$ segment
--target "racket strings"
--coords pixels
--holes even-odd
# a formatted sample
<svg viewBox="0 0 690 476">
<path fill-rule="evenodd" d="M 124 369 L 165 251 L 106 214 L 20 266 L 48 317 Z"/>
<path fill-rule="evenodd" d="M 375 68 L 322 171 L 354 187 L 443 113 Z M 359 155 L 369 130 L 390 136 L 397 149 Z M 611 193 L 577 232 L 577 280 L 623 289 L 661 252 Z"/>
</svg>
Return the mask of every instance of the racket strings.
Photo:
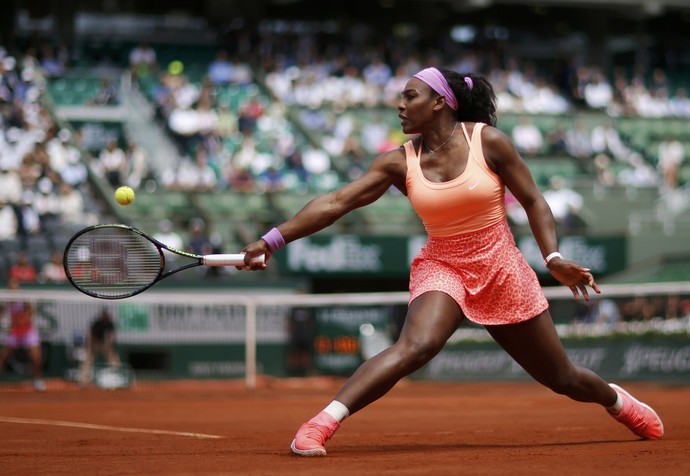
<svg viewBox="0 0 690 476">
<path fill-rule="evenodd" d="M 155 282 L 162 270 L 164 263 L 162 254 L 154 244 L 143 236 L 125 228 L 106 227 L 92 229 L 76 237 L 67 250 L 65 258 L 65 266 L 72 281 L 77 287 L 91 295 L 109 298 L 125 297 L 140 291 Z"/>
</svg>

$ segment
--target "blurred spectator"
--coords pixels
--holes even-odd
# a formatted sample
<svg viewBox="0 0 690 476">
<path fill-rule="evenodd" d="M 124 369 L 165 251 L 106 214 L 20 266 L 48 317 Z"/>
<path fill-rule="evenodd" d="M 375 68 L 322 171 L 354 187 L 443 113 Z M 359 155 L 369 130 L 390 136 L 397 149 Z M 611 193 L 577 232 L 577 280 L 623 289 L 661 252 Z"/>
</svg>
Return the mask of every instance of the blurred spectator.
<svg viewBox="0 0 690 476">
<path fill-rule="evenodd" d="M 37 52 L 35 46 L 29 46 L 23 53 L 20 62 L 20 68 L 22 77 L 26 82 L 33 81 L 42 82 L 44 79 Z"/>
<path fill-rule="evenodd" d="M 668 77 L 665 70 L 662 68 L 657 67 L 652 70 L 652 75 L 649 86 L 649 90 L 655 93 L 659 93 L 668 94 L 669 90 L 669 84 Z"/>
<path fill-rule="evenodd" d="M 57 222 L 61 213 L 60 202 L 52 181 L 48 177 L 43 177 L 38 181 L 37 188 L 37 192 L 34 196 L 34 207 L 39 217 L 40 223 L 41 230 L 51 230 L 51 225 Z"/>
<path fill-rule="evenodd" d="M 271 166 L 258 177 L 258 184 L 260 191 L 268 193 L 281 192 L 284 188 L 284 173 L 275 167 Z"/>
<path fill-rule="evenodd" d="M 59 251 L 56 251 L 51 254 L 51 259 L 42 266 L 38 281 L 45 283 L 63 283 L 67 282 L 67 279 L 63 264 L 63 253 Z"/>
<path fill-rule="evenodd" d="M 565 154 L 567 151 L 567 133 L 562 123 L 558 123 L 546 133 L 546 141 L 548 149 L 548 153 L 558 155 Z"/>
<path fill-rule="evenodd" d="M 93 363 L 102 354 L 110 368 L 120 366 L 120 360 L 116 350 L 116 328 L 111 316 L 110 312 L 105 306 L 96 318 L 91 323 L 87 334 L 85 346 L 85 355 L 79 370 L 79 375 L 78 377 L 80 386 L 84 386 L 93 380 Z"/>
<path fill-rule="evenodd" d="M 118 95 L 118 87 L 106 78 L 102 78 L 98 90 L 94 96 L 86 102 L 87 105 L 102 106 L 108 106 L 115 105 L 119 102 Z"/>
<path fill-rule="evenodd" d="M 182 237 L 173 228 L 173 223 L 168 219 L 164 219 L 158 222 L 158 232 L 153 235 L 153 238 L 170 247 L 181 251 L 184 247 L 184 243 Z"/>
<path fill-rule="evenodd" d="M 236 134 L 238 130 L 238 116 L 232 111 L 227 103 L 221 103 L 217 115 L 217 119 L 215 128 L 215 132 L 220 138 L 225 139 L 229 138 Z"/>
<path fill-rule="evenodd" d="M 661 316 L 662 315 L 657 306 L 661 301 L 656 300 L 654 297 L 650 298 L 643 296 L 637 296 L 621 305 L 621 317 L 623 321 L 627 322 L 644 321 L 648 321 L 655 317 Z"/>
<path fill-rule="evenodd" d="M 256 99 L 251 99 L 241 107 L 238 119 L 238 125 L 239 129 L 243 134 L 255 132 L 258 119 L 264 114 L 264 106 Z"/>
<path fill-rule="evenodd" d="M 684 158 L 684 147 L 682 143 L 669 134 L 659 145 L 658 150 L 658 160 L 657 167 L 662 176 L 664 185 L 671 189 L 677 188 L 679 183 L 679 170 Z"/>
<path fill-rule="evenodd" d="M 82 194 L 77 190 L 75 190 L 68 182 L 64 182 L 59 185 L 59 192 L 58 197 L 61 221 L 66 225 L 80 225 L 85 224 L 84 202 Z"/>
<path fill-rule="evenodd" d="M 676 319 L 682 316 L 681 301 L 680 297 L 676 294 L 669 294 L 666 301 L 664 319 Z"/>
<path fill-rule="evenodd" d="M 297 150 L 287 156 L 285 160 L 285 173 L 283 177 L 283 182 L 285 189 L 292 191 L 306 191 L 309 179 L 309 173 L 304 166 L 301 151 Z"/>
<path fill-rule="evenodd" d="M 383 94 L 383 99 L 384 105 L 397 106 L 397 101 L 399 101 L 401 91 L 403 91 L 406 84 L 409 79 L 410 73 L 406 67 L 403 65 L 396 68 L 395 73 L 385 84 Z"/>
<path fill-rule="evenodd" d="M 81 151 L 71 142 L 73 134 L 67 129 L 61 129 L 56 136 L 50 140 L 47 146 L 47 150 L 50 157 L 50 164 L 52 168 L 60 177 L 62 181 L 66 182 L 75 187 L 85 183 L 88 177 L 88 171 L 81 159 Z"/>
<path fill-rule="evenodd" d="M 18 209 L 19 210 L 18 214 L 17 229 L 18 234 L 23 238 L 40 232 L 40 218 L 38 213 L 34 206 L 35 198 L 35 193 L 29 190 L 24 190 Z"/>
<path fill-rule="evenodd" d="M 584 88 L 584 99 L 588 106 L 594 109 L 605 109 L 610 105 L 613 99 L 613 88 L 602 72 L 597 70 L 592 73 L 589 81 Z"/>
<path fill-rule="evenodd" d="M 5 161 L 0 160 L 0 202 L 17 205 L 20 201 L 23 190 L 23 185 L 18 173 L 7 165 Z"/>
<path fill-rule="evenodd" d="M 131 71 L 135 79 L 147 76 L 156 72 L 158 68 L 156 51 L 146 42 L 141 42 L 130 51 L 129 59 Z"/>
<path fill-rule="evenodd" d="M 348 158 L 347 162 L 347 175 L 350 180 L 356 180 L 365 173 L 368 166 L 366 152 L 362 146 L 358 137 L 354 134 L 350 134 L 344 141 L 341 154 Z"/>
<path fill-rule="evenodd" d="M 644 159 L 637 153 L 632 153 L 629 157 L 629 161 L 630 167 L 624 169 L 620 171 L 617 178 L 619 183 L 635 187 L 641 187 L 658 186 L 659 182 L 659 178 L 654 168 L 644 161 Z"/>
<path fill-rule="evenodd" d="M 10 204 L 1 200 L 0 201 L 0 240 L 12 240 L 16 238 L 18 229 L 17 209 Z"/>
<path fill-rule="evenodd" d="M 255 179 L 247 167 L 232 167 L 232 161 L 228 161 L 223 171 L 224 177 L 227 182 L 229 190 L 242 193 L 251 193 L 255 192 Z"/>
<path fill-rule="evenodd" d="M 105 149 L 101 150 L 99 154 L 99 160 L 98 165 L 102 174 L 112 187 L 119 187 L 123 182 L 123 173 L 126 167 L 126 157 L 124 151 L 120 148 L 116 139 L 112 139 L 108 143 Z"/>
<path fill-rule="evenodd" d="M 218 186 L 218 181 L 216 173 L 213 167 L 208 163 L 208 154 L 201 144 L 197 144 L 197 148 L 195 160 L 184 159 L 181 163 L 176 174 L 174 184 L 168 184 L 168 188 L 191 191 L 209 191 L 214 189 Z"/>
<path fill-rule="evenodd" d="M 173 106 L 184 110 L 193 108 L 194 104 L 199 100 L 200 96 L 199 88 L 194 84 L 190 82 L 186 75 L 168 75 L 167 77 L 173 102 Z"/>
<path fill-rule="evenodd" d="M 60 174 L 61 179 L 73 187 L 77 187 L 87 182 L 88 175 L 88 171 L 85 164 L 81 160 L 81 156 L 77 154 L 69 155 L 69 161 Z M 75 146 L 74 150 L 78 152 Z"/>
<path fill-rule="evenodd" d="M 525 115 L 521 116 L 517 125 L 512 130 L 511 135 L 514 142 L 519 153 L 529 156 L 533 156 L 539 153 L 544 144 L 544 138 L 539 128 L 533 123 L 529 117 Z"/>
<path fill-rule="evenodd" d="M 126 163 L 125 174 L 125 183 L 134 189 L 139 188 L 143 180 L 150 176 L 148 155 L 147 154 L 143 147 L 133 140 L 129 140 L 125 152 L 125 159 Z"/>
<path fill-rule="evenodd" d="M 386 143 L 390 134 L 390 128 L 383 120 L 380 114 L 375 114 L 367 124 L 361 131 L 361 143 L 365 150 L 371 154 L 378 154 L 383 152 L 384 150 L 383 144 Z"/>
<path fill-rule="evenodd" d="M 303 377 L 309 375 L 313 372 L 313 360 L 312 351 L 317 327 L 312 308 L 293 308 L 289 315 L 288 322 L 289 346 L 287 364 L 288 371 L 290 375 Z"/>
<path fill-rule="evenodd" d="M 303 151 L 302 159 L 305 168 L 310 175 L 317 175 L 325 173 L 331 169 L 331 163 L 330 158 L 327 153 L 320 149 L 308 146 Z"/>
<path fill-rule="evenodd" d="M 543 194 L 544 198 L 550 207 L 556 222 L 561 228 L 564 233 L 569 233 L 581 231 L 587 226 L 580 215 L 580 213 L 583 203 L 583 199 L 581 195 L 572 189 L 568 187 L 564 178 L 560 176 L 553 176 L 550 181 L 550 186 Z"/>
<path fill-rule="evenodd" d="M 598 183 L 605 186 L 610 186 L 615 185 L 616 181 L 617 181 L 614 173 L 610 166 L 610 161 L 609 157 L 605 154 L 597 154 L 594 158 L 594 166 L 597 182 Z"/>
<path fill-rule="evenodd" d="M 613 327 L 622 320 L 620 311 L 615 301 L 611 299 L 596 297 L 586 304 L 586 311 L 580 322 L 585 323 L 602 324 Z"/>
<path fill-rule="evenodd" d="M 52 169 L 60 175 L 64 169 L 69 163 L 71 158 L 70 156 L 76 148 L 70 146 L 71 132 L 67 129 L 61 129 L 56 133 L 52 133 L 50 138 L 46 144 L 46 151 L 49 156 L 49 164 Z M 78 149 L 75 153 L 79 154 Z"/>
<path fill-rule="evenodd" d="M 592 151 L 595 153 L 604 153 L 614 158 L 619 161 L 625 162 L 629 162 L 631 152 L 628 147 L 624 145 L 623 141 L 617 129 L 612 121 L 607 121 L 606 123 L 595 127 L 591 133 L 591 139 Z"/>
<path fill-rule="evenodd" d="M 255 157 L 258 155 L 257 146 L 253 133 L 243 133 L 243 139 L 234 153 L 231 160 L 234 168 L 245 168 L 249 169 L 255 161 Z"/>
<path fill-rule="evenodd" d="M 245 62 L 239 61 L 236 58 L 231 60 L 233 64 L 233 75 L 232 82 L 240 86 L 245 86 L 250 85 L 253 81 L 253 75 L 251 67 Z"/>
<path fill-rule="evenodd" d="M 576 120 L 573 127 L 566 132 L 565 144 L 566 142 L 566 152 L 571 156 L 583 163 L 591 157 L 593 152 L 590 137 L 590 132 L 582 120 Z"/>
<path fill-rule="evenodd" d="M 43 150 L 38 144 L 35 144 L 33 148 L 23 156 L 22 160 L 17 172 L 22 183 L 24 190 L 31 190 L 36 186 L 38 179 L 42 176 L 44 172 L 42 164 L 47 161 L 42 160 Z"/>
<path fill-rule="evenodd" d="M 213 134 L 217 128 L 218 120 L 218 115 L 213 106 L 212 99 L 203 96 L 198 102 L 196 109 L 197 116 L 198 132 L 203 135 Z"/>
<path fill-rule="evenodd" d="M 564 114 L 570 109 L 570 105 L 566 99 L 557 92 L 555 86 L 547 83 L 542 78 L 537 78 L 535 83 L 531 85 L 532 89 L 529 93 L 524 95 L 522 99 L 522 103 L 525 111 L 529 113 Z"/>
<path fill-rule="evenodd" d="M 198 255 L 202 255 L 211 254 L 213 251 L 213 246 L 207 232 L 205 222 L 201 219 L 197 218 L 191 220 L 188 226 L 189 233 L 189 237 L 186 248 L 187 251 Z"/>
<path fill-rule="evenodd" d="M 363 68 L 362 74 L 365 82 L 378 88 L 383 89 L 392 76 L 392 72 L 390 66 L 382 61 L 382 59 L 377 55 L 372 61 Z"/>
<path fill-rule="evenodd" d="M 687 93 L 685 88 L 678 88 L 673 96 L 669 100 L 669 110 L 672 115 L 676 117 L 690 118 L 690 98 L 688 98 Z"/>
<path fill-rule="evenodd" d="M 510 191 L 506 191 L 505 195 L 506 207 L 506 211 L 509 219 L 512 225 L 519 226 L 524 226 L 528 225 L 528 218 L 526 212 L 522 206 L 515 197 Z"/>
<path fill-rule="evenodd" d="M 30 263 L 27 252 L 21 250 L 16 257 L 16 261 L 11 266 L 9 270 L 9 281 L 15 281 L 19 285 L 38 282 L 38 274 L 36 268 Z"/>
<path fill-rule="evenodd" d="M 224 86 L 229 84 L 233 79 L 234 70 L 232 62 L 229 60 L 227 51 L 223 50 L 219 50 L 216 54 L 215 58 L 208 67 L 208 77 L 215 85 Z"/>
<path fill-rule="evenodd" d="M 53 46 L 45 43 L 41 47 L 41 53 L 40 66 L 44 75 L 47 77 L 59 77 L 64 75 L 65 71 L 65 65 L 61 62 L 60 58 L 56 56 Z"/>
<path fill-rule="evenodd" d="M 31 365 L 31 371 L 35 391 L 45 391 L 45 383 L 42 378 L 42 357 L 40 337 L 34 320 L 35 316 L 35 307 L 31 302 L 20 300 L 13 300 L 6 303 L 0 303 L 0 308 L 9 314 L 10 324 L 9 330 L 5 337 L 4 345 L 0 352 L 0 371 L 3 370 L 9 357 L 18 350 L 25 349 L 28 353 Z M 8 289 L 19 289 L 20 283 L 16 278 L 9 278 Z"/>
<path fill-rule="evenodd" d="M 200 124 L 198 111 L 190 107 L 178 107 L 172 110 L 168 118 L 168 126 L 176 141 L 181 155 L 189 155 L 199 138 Z"/>
</svg>

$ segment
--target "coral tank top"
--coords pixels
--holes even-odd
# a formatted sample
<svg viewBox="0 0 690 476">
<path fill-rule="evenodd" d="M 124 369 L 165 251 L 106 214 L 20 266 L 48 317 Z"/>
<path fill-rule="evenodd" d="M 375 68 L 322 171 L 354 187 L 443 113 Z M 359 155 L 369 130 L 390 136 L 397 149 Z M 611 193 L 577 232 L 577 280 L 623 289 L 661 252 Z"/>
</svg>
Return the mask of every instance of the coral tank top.
<svg viewBox="0 0 690 476">
<path fill-rule="evenodd" d="M 471 139 L 469 136 L 463 122 L 462 129 L 469 146 L 469 155 L 466 168 L 459 176 L 447 182 L 432 182 L 425 177 L 421 168 L 421 143 L 419 152 L 415 151 L 412 141 L 404 143 L 406 153 L 407 167 L 406 185 L 408 197 L 413 207 L 422 220 L 428 235 L 436 237 L 446 237 L 479 231 L 506 219 L 505 194 L 504 185 L 500 179 L 489 167 L 484 157 L 481 139 L 481 131 L 486 124 L 476 122 Z"/>
</svg>

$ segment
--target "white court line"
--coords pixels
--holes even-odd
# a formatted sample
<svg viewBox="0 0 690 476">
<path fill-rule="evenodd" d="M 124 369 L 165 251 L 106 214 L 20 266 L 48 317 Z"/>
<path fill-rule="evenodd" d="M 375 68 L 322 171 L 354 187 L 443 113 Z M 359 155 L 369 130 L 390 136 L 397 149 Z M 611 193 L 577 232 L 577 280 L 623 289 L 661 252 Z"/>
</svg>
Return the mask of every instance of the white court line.
<svg viewBox="0 0 690 476">
<path fill-rule="evenodd" d="M 119 427 L 104 425 L 93 424 L 74 422 L 50 420 L 34 419 L 7 417 L 0 416 L 0 422 L 11 423 L 41 425 L 56 426 L 110 431 L 136 433 L 153 434 L 188 437 L 202 439 L 220 439 L 224 438 L 223 436 L 189 432 L 182 432 L 163 430 L 134 428 L 128 427 Z"/>
</svg>

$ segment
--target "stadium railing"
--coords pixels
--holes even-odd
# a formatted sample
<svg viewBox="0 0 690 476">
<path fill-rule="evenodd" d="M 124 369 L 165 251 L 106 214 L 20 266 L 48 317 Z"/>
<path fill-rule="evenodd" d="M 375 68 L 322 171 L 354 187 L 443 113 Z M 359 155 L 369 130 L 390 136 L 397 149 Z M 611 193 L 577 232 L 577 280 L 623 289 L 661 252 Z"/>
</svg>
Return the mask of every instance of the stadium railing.
<svg viewBox="0 0 690 476">
<path fill-rule="evenodd" d="M 396 338 L 405 315 L 408 293 L 323 294 L 315 295 L 295 294 L 295 290 L 251 288 L 233 291 L 226 290 L 182 291 L 151 290 L 127 300 L 117 301 L 98 300 L 70 291 L 28 290 L 0 291 L 0 303 L 23 300 L 35 303 L 37 323 L 46 352 L 46 376 L 65 377 L 79 365 L 79 350 L 90 322 L 104 307 L 110 310 L 117 324 L 117 341 L 121 359 L 135 369 L 138 380 L 231 378 L 244 379 L 248 388 L 254 388 L 261 377 L 279 378 L 297 375 L 348 375 L 360 365 L 376 337 L 378 350 Z M 603 286 L 603 298 L 594 297 L 595 303 L 604 299 L 615 304 L 621 315 L 618 320 L 610 321 L 593 307 L 575 301 L 569 289 L 562 287 L 545 287 L 558 331 L 575 360 L 613 378 L 674 380 L 687 382 L 690 371 L 690 282 Z M 523 378 L 481 327 L 466 322 L 457 330 L 436 362 L 416 374 L 420 379 L 484 379 Z M 300 344 L 311 358 L 310 368 L 291 369 L 292 354 Z M 3 309 L 0 330 L 7 331 L 10 320 Z"/>
</svg>

